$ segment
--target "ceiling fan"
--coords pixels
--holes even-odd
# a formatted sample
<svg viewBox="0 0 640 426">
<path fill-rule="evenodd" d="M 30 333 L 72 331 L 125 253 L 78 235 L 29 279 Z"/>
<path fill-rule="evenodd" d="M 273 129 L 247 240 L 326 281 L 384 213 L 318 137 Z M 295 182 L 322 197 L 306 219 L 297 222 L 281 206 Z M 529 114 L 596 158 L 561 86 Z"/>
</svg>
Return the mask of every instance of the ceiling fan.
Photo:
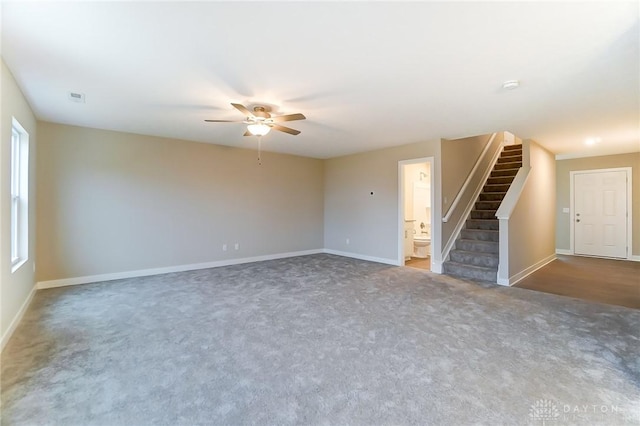
<svg viewBox="0 0 640 426">
<path fill-rule="evenodd" d="M 282 122 L 307 119 L 304 115 L 299 113 L 277 116 L 273 116 L 269 113 L 270 109 L 268 106 L 262 106 L 258 105 L 253 107 L 253 113 L 242 104 L 231 103 L 231 105 L 246 116 L 245 120 L 222 120 L 208 119 L 204 122 L 241 122 L 247 124 L 247 130 L 243 136 L 264 136 L 272 129 L 287 133 L 293 135 L 298 135 L 300 131 L 277 124 L 277 123 Z"/>
</svg>

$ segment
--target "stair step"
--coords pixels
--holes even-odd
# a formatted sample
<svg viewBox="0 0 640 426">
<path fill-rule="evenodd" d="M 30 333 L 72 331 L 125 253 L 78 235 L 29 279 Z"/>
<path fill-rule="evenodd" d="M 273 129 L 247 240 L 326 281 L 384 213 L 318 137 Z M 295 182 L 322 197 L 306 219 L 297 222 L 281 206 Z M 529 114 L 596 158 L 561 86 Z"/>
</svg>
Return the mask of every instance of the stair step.
<svg viewBox="0 0 640 426">
<path fill-rule="evenodd" d="M 518 155 L 509 155 L 505 156 L 503 155 L 499 157 L 497 163 L 511 163 L 522 162 L 522 155 L 520 154 Z"/>
<path fill-rule="evenodd" d="M 483 192 L 488 193 L 492 193 L 501 192 L 506 193 L 508 190 L 510 186 L 509 184 L 501 184 L 497 185 L 487 184 L 483 187 Z"/>
<path fill-rule="evenodd" d="M 512 169 L 499 169 L 497 170 L 495 169 L 491 172 L 490 177 L 503 177 L 508 176 L 515 177 L 515 176 L 520 168 L 514 168 Z"/>
<path fill-rule="evenodd" d="M 516 148 L 512 148 L 506 149 L 506 146 L 501 153 L 501 155 L 515 155 L 520 154 L 522 153 L 522 149 L 521 146 L 516 146 Z"/>
<path fill-rule="evenodd" d="M 465 224 L 465 229 L 461 230 L 460 237 L 456 242 L 455 249 L 450 252 L 450 260 L 443 262 L 443 270 L 445 274 L 467 278 L 474 280 L 491 282 L 496 283 L 497 275 L 499 244 L 499 221 L 495 218 L 495 214 L 512 182 L 522 165 L 522 145 L 509 145 L 504 148 L 483 188 L 483 192 L 479 196 L 471 213 Z"/>
<path fill-rule="evenodd" d="M 499 242 L 499 231 L 495 230 L 489 230 L 467 229 L 463 229 L 461 232 L 461 238 L 469 240 L 488 241 Z"/>
<path fill-rule="evenodd" d="M 471 219 L 495 219 L 496 210 L 472 210 L 471 213 Z"/>
<path fill-rule="evenodd" d="M 479 197 L 479 201 L 500 201 L 504 198 L 505 194 L 506 193 L 481 193 Z"/>
<path fill-rule="evenodd" d="M 513 176 L 505 176 L 501 177 L 490 177 L 488 178 L 486 183 L 489 184 L 505 184 L 510 185 L 512 182 L 514 178 Z"/>
<path fill-rule="evenodd" d="M 497 270 L 493 268 L 490 268 L 463 264 L 451 261 L 448 261 L 443 264 L 445 274 L 481 281 L 495 283 L 497 280 Z"/>
<path fill-rule="evenodd" d="M 478 210 L 490 210 L 497 211 L 500 206 L 501 202 L 502 201 L 493 200 L 495 201 L 477 201 L 475 204 L 475 209 Z"/>
<path fill-rule="evenodd" d="M 501 152 L 501 156 L 513 156 L 522 155 L 522 149 L 511 149 L 509 150 L 504 150 Z"/>
<path fill-rule="evenodd" d="M 516 161 L 512 162 L 498 163 L 494 165 L 494 170 L 515 169 L 522 167 L 522 162 L 520 161 Z"/>
<path fill-rule="evenodd" d="M 460 250 L 452 250 L 450 253 L 450 259 L 455 262 L 467 265 L 479 266 L 483 267 L 498 268 L 499 258 L 498 254 L 490 253 L 475 252 Z"/>
<path fill-rule="evenodd" d="M 488 253 L 498 253 L 499 245 L 497 242 L 489 241 L 472 240 L 464 239 L 458 239 L 456 242 L 456 249 L 460 250 L 477 252 Z"/>
<path fill-rule="evenodd" d="M 495 218 L 491 219 L 468 219 L 466 222 L 466 229 L 490 230 L 499 230 L 499 221 Z"/>
</svg>

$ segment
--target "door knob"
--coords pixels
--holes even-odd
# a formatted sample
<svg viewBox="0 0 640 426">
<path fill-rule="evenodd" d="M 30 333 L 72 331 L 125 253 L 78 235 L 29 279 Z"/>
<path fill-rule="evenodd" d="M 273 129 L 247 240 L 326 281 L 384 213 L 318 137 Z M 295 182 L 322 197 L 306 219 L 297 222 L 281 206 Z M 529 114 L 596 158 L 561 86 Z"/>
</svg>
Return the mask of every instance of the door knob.
<svg viewBox="0 0 640 426">
<path fill-rule="evenodd" d="M 576 219 L 576 222 L 580 222 L 580 219 Z"/>
</svg>

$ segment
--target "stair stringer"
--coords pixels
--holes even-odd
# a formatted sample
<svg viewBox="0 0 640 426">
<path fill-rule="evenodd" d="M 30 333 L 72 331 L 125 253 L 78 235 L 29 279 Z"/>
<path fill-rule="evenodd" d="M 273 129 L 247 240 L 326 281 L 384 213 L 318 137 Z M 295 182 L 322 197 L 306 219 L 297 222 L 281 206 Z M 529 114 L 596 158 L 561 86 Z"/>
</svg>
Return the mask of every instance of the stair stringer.
<svg viewBox="0 0 640 426">
<path fill-rule="evenodd" d="M 515 143 L 515 137 L 511 134 L 507 132 L 504 132 L 504 137 L 493 156 L 473 193 L 461 216 L 449 239 L 442 249 L 442 264 L 448 260 L 449 258 L 450 251 L 455 248 L 455 242 L 460 236 L 461 232 L 465 225 L 466 221 L 470 214 L 489 176 L 490 175 L 499 159 L 505 145 L 511 145 Z"/>
<path fill-rule="evenodd" d="M 456 235 L 455 243 L 450 250 L 446 259 L 443 263 L 443 273 L 481 281 L 497 283 L 498 279 L 497 275 L 500 258 L 500 238 L 502 238 L 499 221 L 496 216 L 498 211 L 503 205 L 503 201 L 517 174 L 523 175 L 523 165 L 527 163 L 528 170 L 528 154 L 521 143 L 510 148 L 507 143 L 503 148 L 475 202 L 467 216 L 464 226 Z M 503 181 L 508 176 L 512 176 L 508 182 Z"/>
<path fill-rule="evenodd" d="M 531 167 L 523 165 L 517 173 L 496 213 L 499 223 L 499 259 L 497 277 L 497 284 L 507 286 L 511 286 L 511 280 L 509 276 L 509 236 L 508 232 L 509 226 L 509 218 L 518 201 L 530 174 Z M 523 160 L 525 148 L 523 145 Z"/>
</svg>

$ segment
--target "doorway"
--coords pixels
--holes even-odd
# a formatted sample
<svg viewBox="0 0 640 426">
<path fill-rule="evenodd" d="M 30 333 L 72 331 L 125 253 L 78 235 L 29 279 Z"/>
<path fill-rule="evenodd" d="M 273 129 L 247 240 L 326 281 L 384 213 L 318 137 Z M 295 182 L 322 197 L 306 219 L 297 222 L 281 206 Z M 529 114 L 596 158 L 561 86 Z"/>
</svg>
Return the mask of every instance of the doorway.
<svg viewBox="0 0 640 426">
<path fill-rule="evenodd" d="M 399 161 L 399 216 L 400 222 L 399 231 L 399 256 L 400 264 L 426 270 L 431 270 L 433 225 L 434 185 L 433 157 Z"/>
<path fill-rule="evenodd" d="M 630 210 L 631 202 L 631 168 L 610 169 L 575 171 L 570 172 L 571 182 L 571 205 L 570 210 L 571 224 L 570 228 L 572 252 L 577 255 L 608 258 L 626 259 L 630 258 L 632 219 Z"/>
</svg>

